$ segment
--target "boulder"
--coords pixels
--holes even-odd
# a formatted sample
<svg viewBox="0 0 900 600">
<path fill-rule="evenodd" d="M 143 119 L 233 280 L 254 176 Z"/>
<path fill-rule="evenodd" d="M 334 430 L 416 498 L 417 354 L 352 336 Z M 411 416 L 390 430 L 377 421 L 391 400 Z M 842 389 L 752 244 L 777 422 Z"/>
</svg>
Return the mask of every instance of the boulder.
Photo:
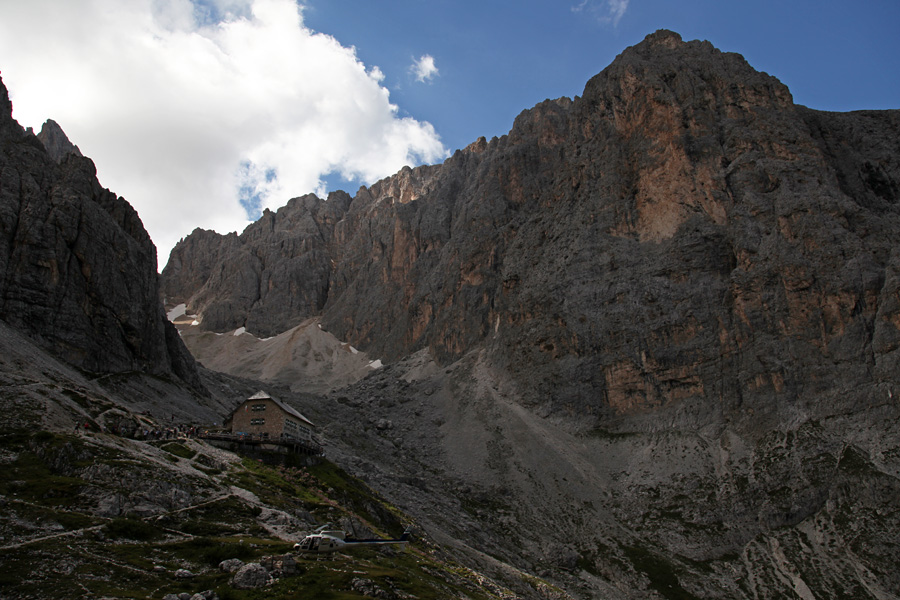
<svg viewBox="0 0 900 600">
<path fill-rule="evenodd" d="M 233 577 L 231 583 L 232 587 L 239 589 L 255 589 L 263 587 L 267 585 L 272 581 L 268 571 L 260 563 L 248 563 L 239 568 Z"/>
<path fill-rule="evenodd" d="M 260 564 L 275 578 L 297 575 L 300 571 L 299 567 L 292 554 L 284 554 L 286 555 L 265 556 L 260 560 Z"/>
<path fill-rule="evenodd" d="M 218 568 L 222 571 L 228 573 L 233 573 L 238 570 L 243 566 L 244 566 L 244 562 L 236 558 L 231 558 L 223 561 L 219 563 Z"/>
</svg>

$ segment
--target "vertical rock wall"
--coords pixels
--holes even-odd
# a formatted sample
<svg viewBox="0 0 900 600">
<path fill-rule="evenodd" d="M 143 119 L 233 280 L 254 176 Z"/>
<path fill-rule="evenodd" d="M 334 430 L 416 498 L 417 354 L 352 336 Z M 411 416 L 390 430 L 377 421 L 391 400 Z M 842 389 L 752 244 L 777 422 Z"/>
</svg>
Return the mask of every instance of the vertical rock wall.
<svg viewBox="0 0 900 600">
<path fill-rule="evenodd" d="M 179 378 L 198 391 L 203 389 L 193 361 L 173 327 L 168 323 L 159 300 L 155 248 L 135 211 L 126 201 L 100 186 L 93 163 L 79 154 L 56 125 L 53 150 L 62 150 L 52 157 L 38 138 L 22 129 L 11 117 L 12 108 L 6 88 L 0 84 L 0 318 L 27 333 L 53 354 L 89 373 L 105 374 L 135 371 Z"/>
<path fill-rule="evenodd" d="M 900 332 L 895 287 L 900 135 L 896 110 L 836 115 L 794 106 L 789 90 L 775 78 L 755 70 L 739 55 L 718 51 L 707 42 L 683 42 L 676 33 L 660 31 L 628 50 L 586 85 L 583 97 L 544 102 L 518 116 L 507 137 L 477 141 L 438 166 L 405 170 L 337 203 L 307 197 L 263 218 L 235 239 L 195 234 L 173 250 L 171 265 L 206 264 L 197 280 L 162 275 L 212 330 L 242 326 L 268 336 L 315 314 L 334 335 L 389 361 L 426 347 L 444 364 L 477 347 L 487 347 L 493 363 L 511 372 L 522 385 L 524 401 L 589 422 L 668 410 L 673 423 L 699 427 L 735 421 L 762 427 L 823 405 L 863 402 L 876 389 L 895 386 Z"/>
</svg>

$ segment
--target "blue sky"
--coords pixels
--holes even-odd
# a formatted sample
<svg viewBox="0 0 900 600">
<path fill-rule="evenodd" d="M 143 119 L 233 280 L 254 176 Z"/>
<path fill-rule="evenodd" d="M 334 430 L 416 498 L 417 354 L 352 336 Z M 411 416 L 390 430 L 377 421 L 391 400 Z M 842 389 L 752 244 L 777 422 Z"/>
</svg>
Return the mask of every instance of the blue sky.
<svg viewBox="0 0 900 600">
<path fill-rule="evenodd" d="M 506 134 L 516 114 L 546 98 L 580 95 L 587 80 L 608 65 L 626 47 L 638 43 L 648 34 L 663 27 L 678 32 L 686 40 L 708 40 L 721 50 L 742 53 L 753 67 L 776 76 L 789 86 L 797 103 L 824 110 L 900 108 L 900 2 L 875 0 L 858 3 L 829 1 L 716 1 L 630 0 L 615 23 L 610 2 L 590 1 L 579 12 L 580 0 L 546 0 L 461 2 L 445 0 L 401 0 L 388 3 L 359 0 L 311 0 L 305 13 L 308 26 L 333 35 L 345 45 L 354 45 L 363 62 L 380 65 L 393 100 L 415 117 L 431 121 L 450 149 L 462 147 L 480 137 Z M 407 69 L 412 59 L 426 53 L 434 57 L 439 74 L 424 86 L 411 81 Z"/>
<path fill-rule="evenodd" d="M 58 121 L 75 144 L 97 164 L 100 180 L 134 205 L 160 251 L 161 265 L 176 241 L 198 226 L 224 232 L 241 229 L 263 208 L 277 209 L 293 196 L 342 188 L 353 194 L 358 187 L 394 173 L 405 164 L 435 163 L 478 138 L 505 135 L 518 113 L 547 98 L 580 95 L 587 80 L 607 66 L 623 50 L 659 28 L 673 29 L 687 39 L 710 40 L 718 49 L 742 53 L 752 66 L 777 77 L 790 88 L 797 103 L 824 110 L 900 108 L 900 69 L 894 64 L 900 53 L 900 3 L 896 0 L 838 1 L 584 0 L 393 0 L 85 0 L 0 0 L 0 72 L 13 100 L 15 119 L 38 130 L 47 117 Z"/>
</svg>

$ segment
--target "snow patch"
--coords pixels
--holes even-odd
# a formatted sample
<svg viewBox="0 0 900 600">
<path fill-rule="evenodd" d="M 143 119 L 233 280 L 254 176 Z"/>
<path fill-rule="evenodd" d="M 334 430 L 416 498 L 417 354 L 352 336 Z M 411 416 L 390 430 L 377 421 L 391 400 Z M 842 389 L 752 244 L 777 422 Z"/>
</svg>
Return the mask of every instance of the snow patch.
<svg viewBox="0 0 900 600">
<path fill-rule="evenodd" d="M 245 327 L 241 327 L 232 332 L 235 337 L 242 335 L 246 333 L 246 329 Z"/>
<path fill-rule="evenodd" d="M 373 370 L 378 369 L 383 367 L 383 362 L 379 359 L 371 361 L 370 361 L 368 365 L 367 366 Z"/>
<path fill-rule="evenodd" d="M 167 317 L 169 321 L 173 321 L 178 318 L 186 314 L 186 304 L 182 303 L 174 307 L 167 313 Z"/>
<path fill-rule="evenodd" d="M 352 354 L 354 354 L 354 355 L 359 353 L 359 350 L 358 350 L 352 346 L 348 345 L 349 348 Z"/>
</svg>

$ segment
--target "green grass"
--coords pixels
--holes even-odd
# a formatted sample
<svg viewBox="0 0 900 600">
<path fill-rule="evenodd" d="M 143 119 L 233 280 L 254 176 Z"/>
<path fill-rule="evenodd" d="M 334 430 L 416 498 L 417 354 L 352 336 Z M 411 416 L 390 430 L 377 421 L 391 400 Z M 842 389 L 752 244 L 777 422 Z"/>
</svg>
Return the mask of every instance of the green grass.
<svg viewBox="0 0 900 600">
<path fill-rule="evenodd" d="M 616 432 L 601 428 L 595 428 L 588 431 L 583 434 L 584 437 L 608 440 L 622 440 L 636 438 L 642 435 L 640 432 Z"/>
<path fill-rule="evenodd" d="M 158 526 L 196 536 L 261 535 L 265 535 L 265 529 L 258 524 L 256 519 L 261 513 L 263 509 L 250 504 L 239 498 L 231 496 L 186 510 L 156 518 L 153 522 Z"/>
<path fill-rule="evenodd" d="M 189 460 L 194 458 L 197 454 L 197 452 L 188 448 L 183 444 L 176 442 L 172 442 L 167 444 L 162 445 L 161 449 L 175 456 Z"/>
<path fill-rule="evenodd" d="M 168 549 L 176 557 L 207 567 L 215 567 L 224 560 L 236 558 L 246 561 L 264 554 L 275 554 L 287 552 L 291 548 L 291 544 L 284 542 L 276 542 L 254 538 L 234 537 L 198 537 L 191 539 L 170 544 Z"/>
<path fill-rule="evenodd" d="M 398 510 L 386 502 L 361 481 L 349 475 L 339 467 L 328 461 L 324 461 L 307 469 L 309 473 L 318 483 L 319 489 L 326 491 L 330 496 L 344 507 L 366 521 L 386 535 L 400 535 L 405 528 Z"/>
<path fill-rule="evenodd" d="M 298 483 L 290 481 L 274 467 L 265 464 L 251 459 L 244 459 L 241 464 L 246 470 L 247 474 L 254 478 L 257 486 L 262 486 L 268 488 L 273 491 L 285 494 L 292 495 L 296 493 L 298 489 Z"/>
<path fill-rule="evenodd" d="M 114 518 L 106 524 L 103 529 L 108 536 L 114 539 L 122 539 L 148 541 L 161 537 L 162 533 L 159 528 L 140 519 L 131 516 L 127 517 Z"/>
<path fill-rule="evenodd" d="M 364 548 L 320 560 L 299 558 L 301 573 L 254 592 L 230 588 L 231 574 L 221 573 L 216 566 L 223 560 L 236 557 L 246 562 L 290 552 L 293 544 L 273 537 L 257 522 L 262 508 L 235 495 L 156 518 L 125 516 L 110 519 L 83 513 L 94 506 L 82 495 L 87 487 L 129 495 L 130 489 L 117 490 L 115 480 L 87 482 L 77 476 L 85 465 L 101 463 L 148 478 L 169 481 L 172 472 L 92 444 L 90 438 L 18 431 L 0 436 L 5 448 L 18 455 L 0 471 L 0 493 L 8 497 L 0 523 L 11 534 L 34 540 L 15 550 L 0 551 L 0 587 L 5 597 L 98 597 L 159 598 L 169 593 L 194 593 L 213 588 L 222 600 L 284 599 L 302 597 L 341 599 L 365 598 L 351 586 L 354 579 L 364 579 L 388 593 L 425 600 L 458 597 L 485 600 L 497 597 L 481 587 L 470 571 L 416 550 L 428 545 L 422 539 L 406 550 Z M 320 523 L 347 517 L 363 521 L 379 535 L 398 535 L 409 519 L 361 482 L 327 461 L 309 468 L 273 467 L 247 458 L 230 468 L 220 484 L 197 480 L 190 489 L 196 503 L 226 490 L 220 486 L 234 484 L 250 491 L 270 506 L 291 512 L 310 511 Z M 202 461 L 204 456 L 175 441 L 160 445 L 173 459 Z M 184 567 L 196 575 L 190 580 L 174 580 L 173 572 Z M 42 535 L 85 529 L 81 534 L 40 539 Z"/>
<path fill-rule="evenodd" d="M 359 549 L 347 554 L 318 559 L 298 557 L 299 575 L 280 578 L 271 586 L 258 590 L 237 590 L 230 587 L 231 574 L 220 572 L 216 567 L 223 559 L 238 558 L 246 562 L 256 561 L 266 555 L 281 555 L 290 551 L 291 544 L 271 539 L 224 537 L 203 537 L 186 540 L 156 539 L 145 542 L 130 541 L 110 543 L 87 537 L 74 541 L 47 541 L 31 545 L 20 551 L 0 551 L 0 562 L 5 566 L 0 575 L 0 585 L 10 597 L 102 597 L 159 598 L 169 593 L 193 593 L 214 589 L 222 600 L 284 600 L 296 598 L 354 599 L 367 597 L 351 588 L 354 579 L 363 579 L 386 591 L 428 600 L 437 600 L 450 597 L 465 597 L 475 600 L 495 598 L 464 570 L 438 561 L 413 550 L 386 552 L 371 548 Z M 179 568 L 185 568 L 196 575 L 192 580 L 175 580 L 172 573 Z M 68 571 L 57 570 L 56 565 L 71 565 Z M 165 572 L 154 572 L 153 566 L 165 567 Z"/>
<path fill-rule="evenodd" d="M 210 456 L 199 452 L 193 459 L 194 461 L 193 467 L 206 474 L 212 476 L 221 474 L 223 470 L 219 464 L 214 461 Z"/>
<path fill-rule="evenodd" d="M 31 523 L 46 524 L 55 523 L 62 527 L 62 531 L 71 531 L 86 528 L 103 523 L 104 519 L 86 514 L 55 507 L 38 505 L 34 504 L 29 501 L 18 501 L 12 498 L 4 508 L 0 523 L 7 517 L 13 518 L 17 521 L 23 520 Z M 15 523 L 9 522 L 4 524 L 9 530 L 14 527 Z M 26 533 L 23 529 L 22 534 Z"/>
<path fill-rule="evenodd" d="M 242 469 L 231 473 L 229 477 L 235 485 L 251 491 L 268 503 L 281 508 L 291 508 L 304 503 L 318 503 L 318 498 L 310 493 L 307 487 L 287 478 L 275 468 L 249 458 L 244 458 L 241 463 Z"/>
<path fill-rule="evenodd" d="M 398 511 L 387 503 L 363 483 L 345 472 L 334 464 L 324 460 L 316 466 L 299 469 L 288 467 L 274 467 L 246 457 L 241 464 L 241 469 L 233 470 L 228 479 L 230 483 L 251 491 L 268 504 L 283 510 L 303 509 L 313 513 L 320 522 L 333 521 L 345 516 L 355 516 L 383 535 L 399 535 L 405 527 Z"/>
<path fill-rule="evenodd" d="M 81 479 L 58 474 L 52 471 L 45 460 L 37 456 L 33 451 L 25 450 L 20 453 L 17 459 L 0 470 L 0 495 L 54 507 L 65 507 L 77 505 L 79 490 L 87 483 Z"/>
</svg>

